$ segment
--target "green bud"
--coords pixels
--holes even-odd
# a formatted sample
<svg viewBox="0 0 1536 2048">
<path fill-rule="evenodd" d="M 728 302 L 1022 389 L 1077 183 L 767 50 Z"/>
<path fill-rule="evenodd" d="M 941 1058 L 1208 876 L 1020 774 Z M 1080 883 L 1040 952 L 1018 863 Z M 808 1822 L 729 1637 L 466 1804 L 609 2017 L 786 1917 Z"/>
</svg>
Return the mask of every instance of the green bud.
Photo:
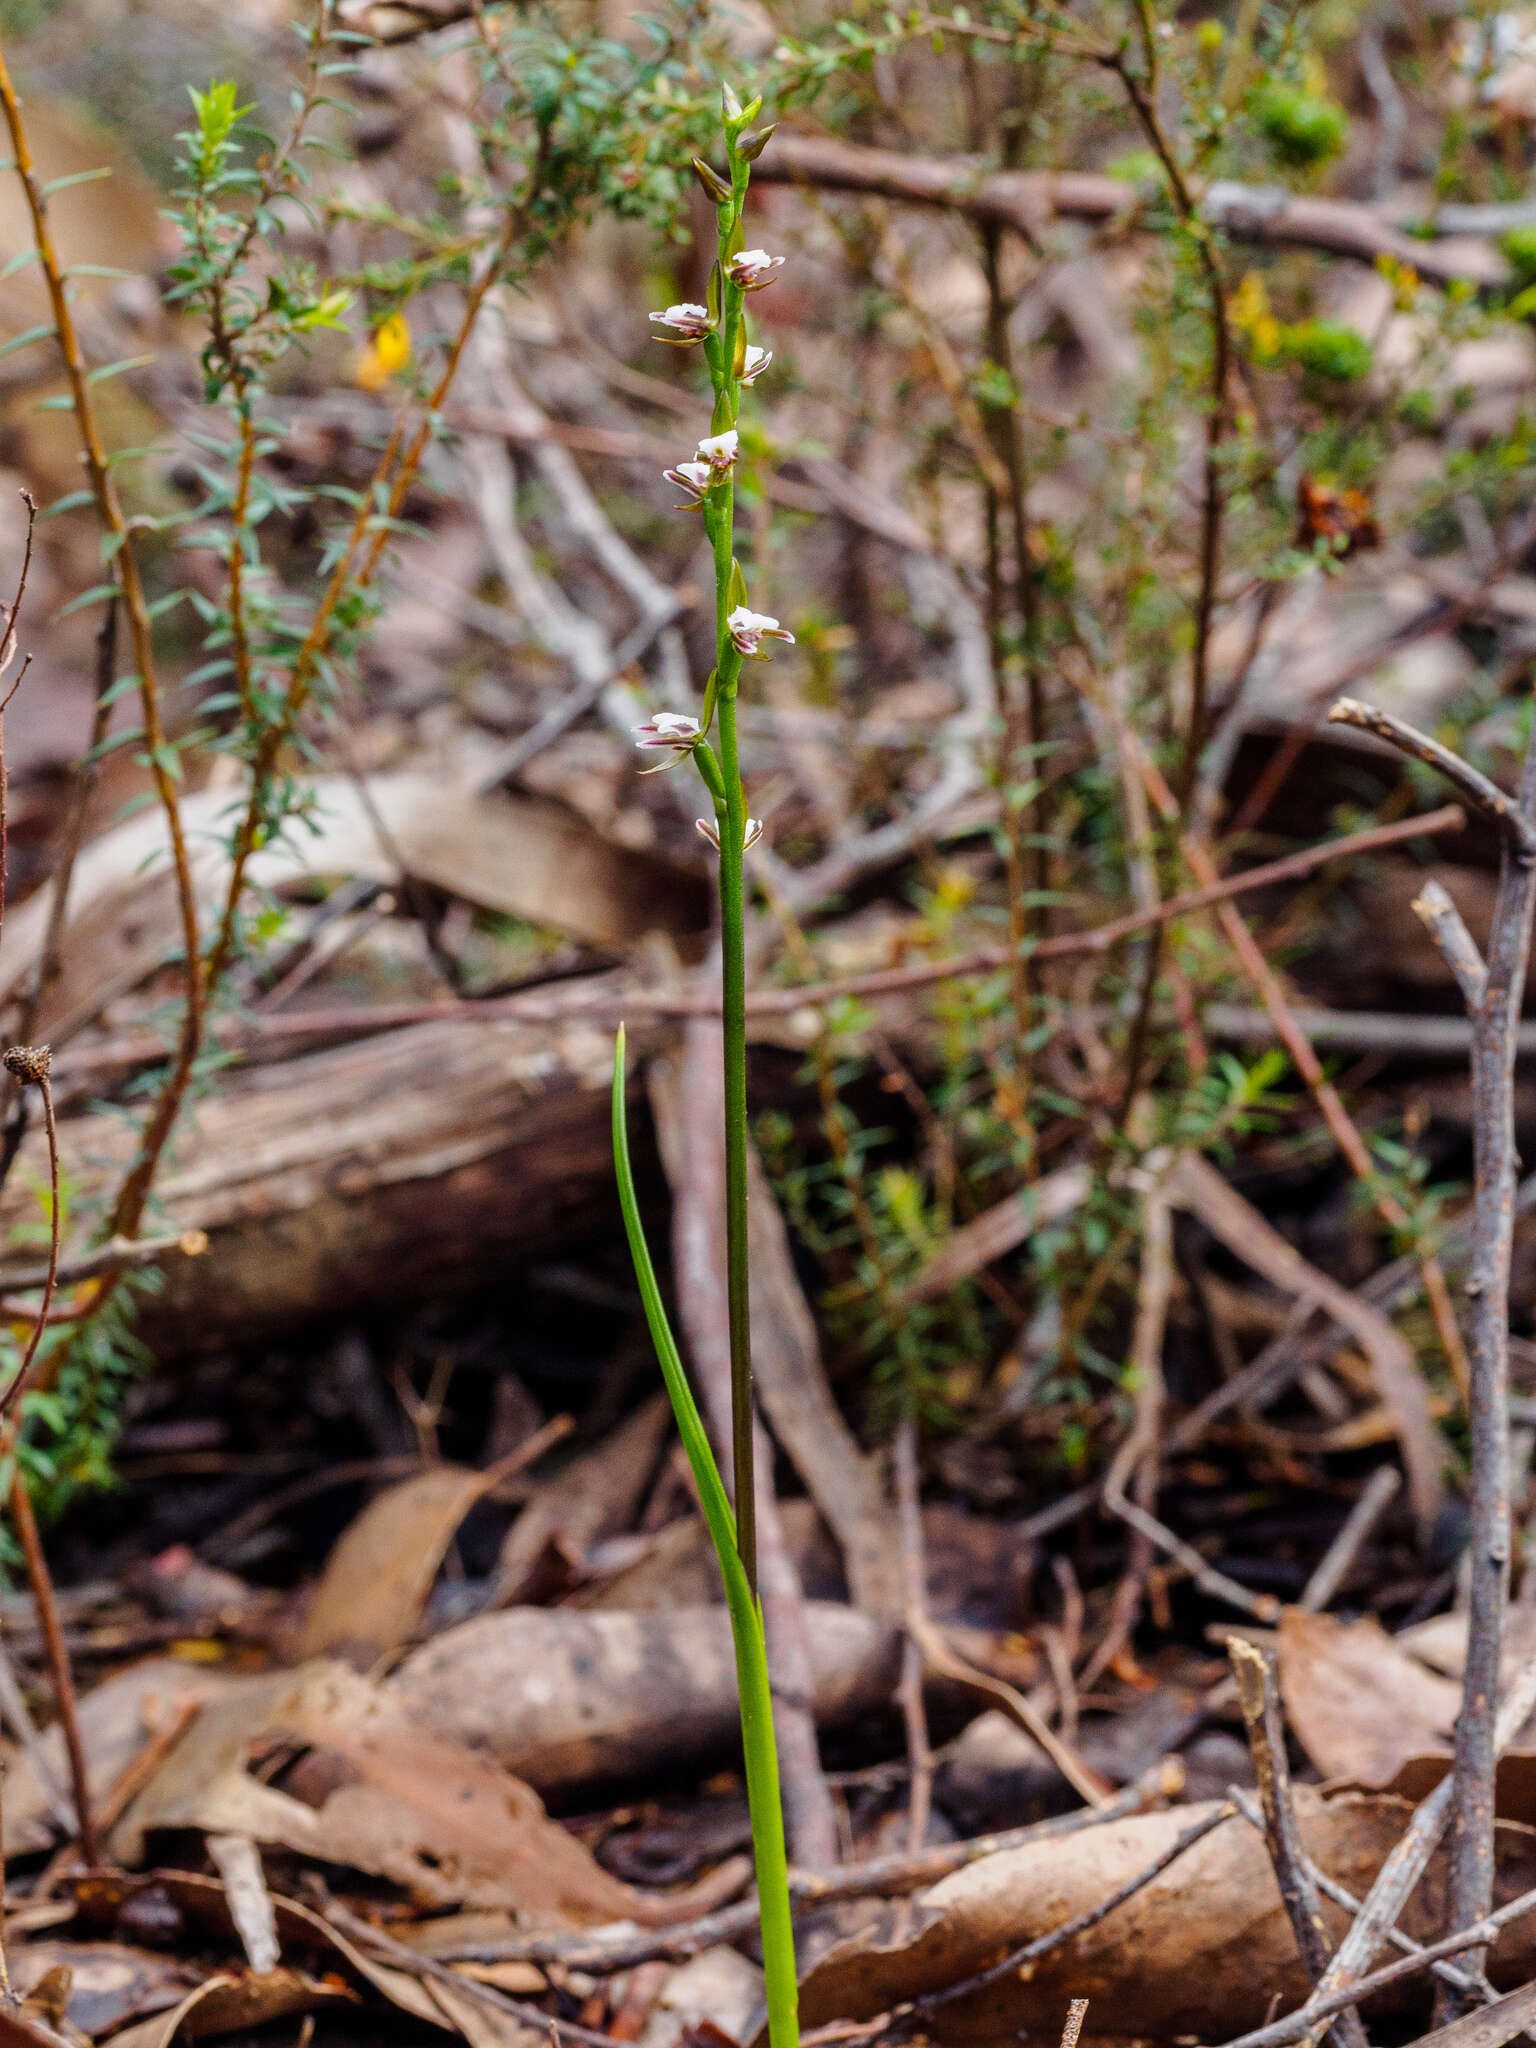
<svg viewBox="0 0 1536 2048">
<path fill-rule="evenodd" d="M 728 204 L 734 198 L 731 186 L 723 180 L 703 158 L 696 156 L 691 159 L 692 166 L 705 193 L 715 205 Z"/>
<path fill-rule="evenodd" d="M 753 97 L 741 111 L 740 119 L 743 124 L 750 123 L 757 115 L 761 111 L 762 101 L 760 94 Z"/>
<path fill-rule="evenodd" d="M 740 155 L 750 161 L 756 161 L 776 131 L 778 123 L 773 123 L 760 130 L 749 130 L 741 136 L 737 146 Z"/>
<path fill-rule="evenodd" d="M 722 81 L 722 99 L 723 117 L 727 122 L 740 121 L 743 111 L 741 103 L 728 81 Z"/>
</svg>

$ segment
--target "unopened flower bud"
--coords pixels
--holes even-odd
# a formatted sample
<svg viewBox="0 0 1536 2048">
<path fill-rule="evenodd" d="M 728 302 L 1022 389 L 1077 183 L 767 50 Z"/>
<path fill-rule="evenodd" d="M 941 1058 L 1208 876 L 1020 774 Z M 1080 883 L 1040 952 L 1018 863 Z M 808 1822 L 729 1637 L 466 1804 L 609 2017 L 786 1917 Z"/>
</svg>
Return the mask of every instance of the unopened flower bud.
<svg viewBox="0 0 1536 2048">
<path fill-rule="evenodd" d="M 707 197 L 716 205 L 728 203 L 733 198 L 732 187 L 717 174 L 703 157 L 696 156 L 691 159 L 692 167 Z"/>
<path fill-rule="evenodd" d="M 726 121 L 741 120 L 743 113 L 742 104 L 728 81 L 722 81 L 722 102 L 723 116 Z"/>
<path fill-rule="evenodd" d="M 773 123 L 760 130 L 749 130 L 742 135 L 737 144 L 738 153 L 749 161 L 754 161 L 759 157 L 776 130 L 778 123 Z"/>
<path fill-rule="evenodd" d="M 747 291 L 755 291 L 763 288 L 772 281 L 772 273 L 784 264 L 785 258 L 781 256 L 770 256 L 765 250 L 753 249 L 739 252 L 726 263 L 726 274 L 732 283 Z"/>
</svg>

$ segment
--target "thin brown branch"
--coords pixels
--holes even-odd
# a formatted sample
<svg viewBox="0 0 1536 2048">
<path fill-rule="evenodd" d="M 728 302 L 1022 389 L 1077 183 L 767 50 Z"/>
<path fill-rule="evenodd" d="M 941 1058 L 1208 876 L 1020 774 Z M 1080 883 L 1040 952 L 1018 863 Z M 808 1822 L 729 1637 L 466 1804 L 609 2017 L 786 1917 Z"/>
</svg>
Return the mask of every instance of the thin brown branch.
<svg viewBox="0 0 1536 2048">
<path fill-rule="evenodd" d="M 1401 1489 L 1401 1476 L 1396 1466 L 1384 1464 L 1376 1468 L 1327 1551 L 1311 1575 L 1296 1605 L 1304 1612 L 1322 1612 L 1332 1603 L 1383 1513 L 1387 1510 Z"/>
<path fill-rule="evenodd" d="M 1063 2025 L 1059 2048 L 1077 2048 L 1090 2002 L 1087 1998 L 1075 1998 L 1070 2001 L 1068 2013 Z"/>
<path fill-rule="evenodd" d="M 1116 1592 L 1107 1631 L 1082 1673 L 1081 1684 L 1086 1690 L 1129 1643 L 1156 1545 L 1144 1524 L 1155 1516 L 1165 1390 L 1162 1354 L 1173 1279 L 1171 1208 L 1162 1177 L 1150 1171 L 1141 1204 L 1141 1251 L 1130 1361 L 1130 1377 L 1135 1407 L 1132 1427 L 1117 1451 L 1104 1481 L 1103 1504 L 1132 1529 L 1131 1553 Z M 1130 1501 L 1126 1488 L 1135 1480 L 1138 1499 Z"/>
<path fill-rule="evenodd" d="M 1161 1853 L 1093 1906 L 1015 1949 L 998 1962 L 964 1980 L 918 1998 L 897 2009 L 893 2017 L 911 2012 L 927 2012 L 984 1988 L 1023 1969 L 1099 1924 L 1121 1905 L 1133 1897 L 1213 1831 L 1234 1817 L 1235 1807 L 1222 1802 L 1184 1830 Z"/>
<path fill-rule="evenodd" d="M 492 1986 L 455 1972 L 434 1956 L 400 1942 L 372 1922 L 362 1918 L 328 1897 L 322 1909 L 325 1918 L 347 1937 L 361 1943 L 413 1977 L 435 1979 L 451 1986 L 459 1994 L 522 2022 L 525 2029 L 529 2028 L 556 2041 L 566 2040 L 580 2044 L 582 2048 L 612 2048 L 612 2037 L 580 2024 L 548 2014 L 537 2005 L 511 1997 Z"/>
<path fill-rule="evenodd" d="M 0 1421 L 11 1414 L 28 1382 L 42 1340 L 57 1286 L 61 1230 L 59 1152 L 50 1076 L 51 1050 L 45 1046 L 11 1046 L 3 1056 L 4 1067 L 19 1083 L 37 1087 L 43 1107 L 50 1176 L 50 1244 L 41 1305 L 12 1380 L 0 1395 Z"/>
<path fill-rule="evenodd" d="M 0 53 L 0 106 L 29 215 L 32 237 L 47 294 L 97 518 L 111 547 L 111 575 L 123 603 L 137 675 L 145 754 L 158 803 L 165 815 L 182 930 L 184 1007 L 176 1055 L 141 1135 L 138 1152 L 113 1206 L 112 1231 L 129 1236 L 136 1234 L 153 1175 L 175 1122 L 201 1044 L 204 1008 L 198 905 L 179 805 L 176 767 L 163 724 L 148 605 L 132 531 L 119 502 L 93 406 L 88 373 L 71 310 L 68 284 L 52 238 L 46 195 L 35 168 L 18 97 L 4 58 Z"/>
<path fill-rule="evenodd" d="M 1505 840 L 1480 1002 L 1469 1006 L 1473 1024 L 1471 1068 L 1474 1114 L 1474 1226 L 1472 1266 L 1465 1287 L 1470 1300 L 1471 1391 L 1468 1405 L 1471 1446 L 1468 1636 L 1462 1703 L 1455 1730 L 1454 1795 L 1448 1898 L 1449 1926 L 1465 1926 L 1485 1915 L 1493 1896 L 1494 1844 L 1495 1705 L 1508 1597 L 1511 1535 L 1509 1426 L 1508 1305 L 1518 1164 L 1514 1110 L 1515 1050 L 1536 901 L 1536 867 Z M 1536 834 L 1536 743 L 1528 746 L 1519 786 L 1518 811 L 1528 833 Z"/>
<path fill-rule="evenodd" d="M 988 171 L 980 160 L 958 156 L 933 158 L 781 130 L 753 170 L 756 180 L 876 195 L 901 203 L 944 208 L 1036 238 L 1058 217 L 1102 225 L 1137 222 L 1143 203 L 1135 188 L 1107 175 L 1072 171 Z M 1364 205 L 1223 183 L 1207 187 L 1198 199 L 1199 220 L 1233 240 L 1264 246 L 1305 248 L 1374 265 L 1384 256 L 1413 267 L 1427 282 L 1442 286 L 1463 277 L 1483 288 L 1504 281 L 1508 266 L 1491 244 L 1459 239 L 1442 247 L 1405 235 Z M 1086 48 L 1070 53 L 1100 63 L 1107 53 Z M 975 38 L 985 30 L 974 21 L 962 33 Z"/>
<path fill-rule="evenodd" d="M 96 639 L 92 725 L 86 747 L 75 768 L 72 800 L 60 855 L 49 882 L 49 914 L 35 970 L 17 1011 L 15 1037 L 29 1043 L 37 1036 L 44 1004 L 61 971 L 63 938 L 74 870 L 83 847 L 92 798 L 100 774 L 101 748 L 110 724 L 116 666 L 120 604 L 115 594 L 106 604 Z M 0 1146 L 0 1189 L 5 1185 L 26 1134 L 28 1098 L 20 1084 L 8 1076 L 3 1097 L 8 1113 Z M 157 1045 L 153 1059 L 163 1055 L 163 1045 Z"/>
<path fill-rule="evenodd" d="M 1337 1146 L 1388 1227 L 1397 1231 L 1411 1230 L 1411 1219 L 1397 1198 L 1383 1186 L 1364 1141 L 1296 1019 L 1279 980 L 1234 904 L 1223 901 L 1216 906 L 1218 921 L 1240 965 L 1274 1024 L 1275 1030 L 1305 1082 Z M 1470 1382 L 1467 1358 L 1442 1268 L 1433 1254 L 1420 1254 L 1420 1268 L 1440 1342 L 1464 1392 Z M 1200 886 L 1213 887 L 1219 879 L 1205 842 L 1190 832 L 1180 834 L 1181 851 Z M 1175 800 L 1159 770 L 1142 748 L 1142 772 L 1153 801 L 1164 818 L 1172 823 L 1178 815 Z"/>
<path fill-rule="evenodd" d="M 5 616 L 4 634 L 0 641 L 0 675 L 9 667 L 17 652 L 17 624 L 32 561 L 37 507 L 29 492 L 24 490 L 19 493 L 26 509 L 27 521 L 24 549 L 15 592 Z M 8 779 L 4 742 L 4 715 L 25 676 L 30 656 L 0 704 L 0 922 L 2 926 L 8 890 Z"/>
<path fill-rule="evenodd" d="M 6 1430 L 3 1454 L 11 1459 L 10 1505 L 42 1631 L 50 1676 L 55 1692 L 70 1774 L 80 1854 L 88 1868 L 99 1867 L 102 1857 L 91 1808 L 85 1753 L 80 1731 L 73 1674 L 52 1583 L 25 1480 L 17 1460 L 14 1428 Z"/>
<path fill-rule="evenodd" d="M 1054 934 L 1038 942 L 1035 960 L 1070 958 L 1101 953 L 1148 927 L 1218 905 L 1235 896 L 1302 877 L 1334 859 L 1352 858 L 1418 837 L 1465 829 L 1466 817 L 1460 806 L 1452 805 L 1421 816 L 1371 828 L 1292 854 L 1224 879 L 1217 878 L 1208 859 L 1209 877 L 1200 887 L 1084 931 Z M 992 972 L 1007 964 L 1008 948 L 990 947 L 945 959 L 792 987 L 752 991 L 748 999 L 749 1012 L 773 1014 L 792 1011 L 805 1004 L 902 993 L 954 977 Z"/>
<path fill-rule="evenodd" d="M 934 1761 L 922 1686 L 923 1660 L 919 1639 L 909 1627 L 903 1650 L 903 1663 L 898 1695 L 906 1732 L 909 1762 L 908 1850 L 920 1852 L 926 1839 L 931 1808 Z M 902 1417 L 895 1435 L 892 1463 L 901 1557 L 904 1604 L 909 1616 L 926 1613 L 926 1574 L 920 1503 L 916 1423 L 910 1415 Z"/>
<path fill-rule="evenodd" d="M 1233 1636 L 1227 1643 L 1262 1805 L 1264 1835 L 1284 1908 L 1291 1924 L 1302 1966 L 1313 1985 L 1321 1978 L 1331 1954 L 1317 1888 L 1310 1875 L 1294 1805 L 1277 1689 L 1271 1658 L 1253 1645 Z M 1365 2037 L 1357 2014 L 1345 2013 L 1330 2031 L 1337 2048 L 1364 2048 Z"/>
<path fill-rule="evenodd" d="M 1357 1987 L 1355 1996 L 1364 1996 L 1365 1971 L 1399 1917 L 1451 1822 L 1455 1778 L 1450 1771 L 1415 1809 L 1405 1830 L 1378 1873 L 1355 1920 L 1326 1969 L 1307 2011 L 1314 2020 L 1325 2017 L 1320 2001 L 1339 1993 L 1348 1998 L 1351 1983 Z M 1536 1659 L 1520 1668 L 1499 1710 L 1494 1727 L 1495 1756 L 1510 1745 L 1536 1706 Z M 1312 2032 L 1310 2024 L 1287 2040 Z M 1328 2012 L 1343 2009 L 1335 2003 Z"/>
<path fill-rule="evenodd" d="M 4 1300 L 7 1317 L 17 1312 L 8 1297 L 46 1287 L 52 1271 L 58 1286 L 65 1287 L 115 1271 L 139 1271 L 159 1264 L 172 1255 L 199 1257 L 209 1249 L 206 1232 L 194 1229 L 140 1240 L 112 1239 L 78 1256 L 0 1276 L 0 1300 Z"/>
<path fill-rule="evenodd" d="M 1437 771 L 1475 810 L 1491 819 L 1511 845 L 1521 863 L 1536 861 L 1536 830 L 1516 802 L 1472 765 L 1439 742 L 1393 714 L 1347 696 L 1337 699 L 1328 712 L 1328 721 L 1363 731 Z"/>
<path fill-rule="evenodd" d="M 251 765 L 251 792 L 237 837 L 223 908 L 206 967 L 206 987 L 216 987 L 233 956 L 246 871 L 260 834 L 267 784 L 309 701 L 334 634 L 337 610 L 344 596 L 359 596 L 370 588 L 455 379 L 478 318 L 509 257 L 541 177 L 548 138 L 544 138 L 530 172 L 524 205 L 507 207 L 500 236 L 471 285 L 441 369 L 411 437 L 406 440 L 406 412 L 399 415 L 369 484 L 361 494 L 353 522 L 292 664 L 283 717 L 266 727 Z M 131 1235 L 138 1222 L 114 1215 L 113 1228 Z M 381 494 L 386 498 L 382 514 L 377 508 Z"/>
<path fill-rule="evenodd" d="M 1459 987 L 1470 1011 L 1475 1013 L 1484 1002 L 1487 986 L 1487 970 L 1481 955 L 1454 902 L 1440 882 L 1428 880 L 1410 906 L 1428 928 Z"/>
<path fill-rule="evenodd" d="M 1522 1894 L 1472 1927 L 1425 1947 L 1415 1956 L 1404 1956 L 1356 1982 L 1352 1987 L 1317 1998 L 1297 2012 L 1229 2041 L 1224 2048 L 1284 2048 L 1307 2037 L 1316 2022 L 1329 2019 L 1356 2003 L 1424 1973 L 1436 1961 L 1491 1943 L 1505 1926 L 1536 1911 L 1536 1889 Z"/>
<path fill-rule="evenodd" d="M 906 1896 L 985 1858 L 1062 1837 L 1160 1805 L 1179 1790 L 1183 1774 L 1160 1764 L 1108 1803 L 988 1836 L 895 1853 L 828 1872 L 791 1871 L 790 1886 L 794 1911 L 802 1915 L 848 1899 Z M 440 1952 L 446 1961 L 489 1962 L 517 1960 L 561 1963 L 570 1968 L 602 1973 L 626 1969 L 657 1957 L 680 1960 L 751 1933 L 759 1923 L 756 1899 L 749 1899 L 681 1925 L 636 1933 L 532 1934 L 457 1946 Z"/>
<path fill-rule="evenodd" d="M 1303 1853 L 1303 1867 L 1319 1892 L 1353 1916 L 1360 1914 L 1364 1902 Z M 1265 1831 L 1264 1813 L 1248 1792 L 1239 1787 L 1229 1785 L 1227 1794 L 1244 1818 L 1261 1836 Z M 1479 1995 L 1486 1995 L 1478 1980 L 1451 1962 L 1442 1960 L 1429 1965 L 1434 1976 Z M 1402 1955 L 1423 1956 L 1423 1945 L 1393 1925 L 1385 1931 L 1385 1940 Z"/>
</svg>

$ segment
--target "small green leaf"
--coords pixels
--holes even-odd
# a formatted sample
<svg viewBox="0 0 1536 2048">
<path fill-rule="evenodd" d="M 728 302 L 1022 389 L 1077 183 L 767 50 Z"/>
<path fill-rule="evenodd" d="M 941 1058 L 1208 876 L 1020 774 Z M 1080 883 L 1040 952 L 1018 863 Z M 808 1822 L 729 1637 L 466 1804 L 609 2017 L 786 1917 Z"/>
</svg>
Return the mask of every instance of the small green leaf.
<svg viewBox="0 0 1536 2048">
<path fill-rule="evenodd" d="M 55 328 L 51 322 L 44 322 L 28 329 L 0 344 L 0 359 L 45 338 L 55 338 Z"/>
<path fill-rule="evenodd" d="M 151 352 L 134 357 L 119 360 L 92 370 L 86 380 L 88 385 L 94 386 L 126 372 L 152 364 L 156 359 L 155 353 Z"/>
<path fill-rule="evenodd" d="M 81 489 L 65 494 L 50 503 L 37 514 L 39 523 L 67 512 L 94 504 L 94 493 L 89 489 Z"/>
<path fill-rule="evenodd" d="M 89 170 L 63 175 L 48 181 L 41 187 L 44 198 L 71 187 L 108 178 L 113 175 L 111 167 L 105 166 Z"/>
<path fill-rule="evenodd" d="M 57 615 L 60 620 L 94 604 L 115 598 L 119 592 L 116 582 L 104 582 L 90 588 L 65 604 Z"/>
</svg>

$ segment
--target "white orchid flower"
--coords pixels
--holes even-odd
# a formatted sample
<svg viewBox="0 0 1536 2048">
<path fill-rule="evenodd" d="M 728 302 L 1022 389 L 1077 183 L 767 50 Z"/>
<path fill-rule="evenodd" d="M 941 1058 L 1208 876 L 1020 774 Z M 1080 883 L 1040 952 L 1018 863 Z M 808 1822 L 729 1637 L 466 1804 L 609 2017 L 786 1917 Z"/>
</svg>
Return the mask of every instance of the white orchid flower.
<svg viewBox="0 0 1536 2048">
<path fill-rule="evenodd" d="M 659 334 L 654 338 L 685 346 L 700 341 L 713 330 L 714 322 L 705 306 L 692 302 L 681 302 L 649 315 L 649 320 L 667 331 Z"/>
<path fill-rule="evenodd" d="M 643 775 L 663 772 L 674 767 L 691 753 L 702 736 L 702 728 L 696 719 L 686 714 L 660 712 L 651 719 L 632 728 L 637 747 L 664 752 L 668 757 L 640 771 Z"/>
<path fill-rule="evenodd" d="M 747 291 L 760 290 L 773 281 L 773 274 L 787 260 L 782 256 L 774 256 L 761 249 L 741 250 L 726 263 L 726 274 L 732 283 Z"/>
<path fill-rule="evenodd" d="M 745 658 L 759 658 L 763 639 L 778 639 L 794 645 L 794 634 L 783 628 L 775 617 L 755 612 L 744 606 L 738 606 L 727 617 L 725 624 L 733 644 Z"/>
</svg>

